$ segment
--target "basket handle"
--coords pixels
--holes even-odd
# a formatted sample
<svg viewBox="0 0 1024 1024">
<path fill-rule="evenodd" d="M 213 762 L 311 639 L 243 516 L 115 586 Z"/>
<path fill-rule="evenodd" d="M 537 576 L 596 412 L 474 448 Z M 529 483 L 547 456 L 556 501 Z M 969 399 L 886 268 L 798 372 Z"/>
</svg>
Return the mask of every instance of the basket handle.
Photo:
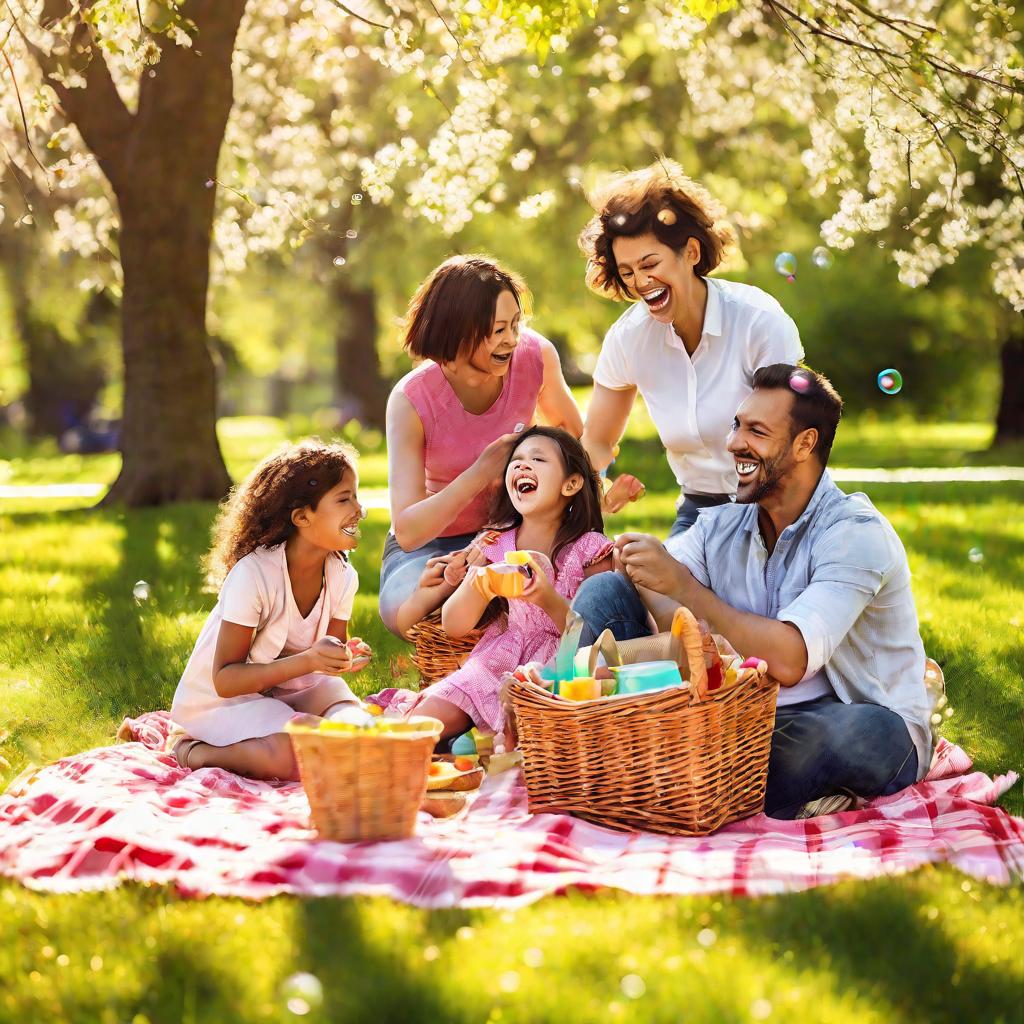
<svg viewBox="0 0 1024 1024">
<path fill-rule="evenodd" d="M 607 666 L 618 666 L 623 663 L 616 639 L 610 629 L 605 629 L 591 646 L 588 659 L 588 675 L 593 677 L 597 667 L 598 656 L 603 654 Z"/>
<path fill-rule="evenodd" d="M 681 604 L 674 612 L 670 631 L 676 660 L 681 664 L 682 655 L 685 654 L 689 675 L 691 702 L 695 702 L 704 698 L 707 694 L 708 677 L 704 659 L 703 646 L 699 625 L 692 612 Z"/>
</svg>

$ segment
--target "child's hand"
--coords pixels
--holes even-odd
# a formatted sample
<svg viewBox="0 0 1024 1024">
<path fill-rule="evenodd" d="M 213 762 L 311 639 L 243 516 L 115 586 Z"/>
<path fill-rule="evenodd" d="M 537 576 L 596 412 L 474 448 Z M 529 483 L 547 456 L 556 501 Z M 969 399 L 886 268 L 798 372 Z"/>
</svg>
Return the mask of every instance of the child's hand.
<svg viewBox="0 0 1024 1024">
<path fill-rule="evenodd" d="M 531 575 L 527 580 L 521 599 L 530 602 L 555 617 L 553 612 L 564 600 L 557 592 L 551 579 L 533 556 L 533 552 L 528 552 Z"/>
<path fill-rule="evenodd" d="M 488 561 L 483 549 L 494 542 L 499 535 L 497 531 L 484 531 L 473 540 L 466 548 L 456 552 L 449 557 L 449 561 L 444 570 L 444 581 L 455 588 L 461 584 L 469 568 L 486 565 Z"/>
<path fill-rule="evenodd" d="M 353 637 L 347 641 L 346 646 L 352 654 L 354 660 L 365 659 L 368 661 L 372 656 L 373 652 L 369 644 L 358 637 Z"/>
<path fill-rule="evenodd" d="M 305 653 L 306 658 L 309 665 L 308 671 L 330 674 L 338 674 L 351 669 L 353 661 L 353 654 L 344 642 L 333 636 L 327 635 L 316 641 Z"/>
<path fill-rule="evenodd" d="M 428 589 L 441 585 L 445 581 L 445 572 L 452 557 L 451 555 L 434 556 L 428 560 L 420 577 L 418 587 Z"/>
</svg>

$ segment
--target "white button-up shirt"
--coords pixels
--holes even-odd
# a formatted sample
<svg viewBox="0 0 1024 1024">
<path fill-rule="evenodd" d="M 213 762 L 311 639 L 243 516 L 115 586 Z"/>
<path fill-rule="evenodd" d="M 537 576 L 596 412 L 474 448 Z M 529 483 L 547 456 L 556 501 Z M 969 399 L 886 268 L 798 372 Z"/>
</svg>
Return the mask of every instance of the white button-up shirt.
<svg viewBox="0 0 1024 1024">
<path fill-rule="evenodd" d="M 911 586 L 911 576 L 905 551 L 893 527 L 863 493 L 844 494 L 825 472 L 802 515 L 781 533 L 770 556 L 760 533 L 757 504 L 728 504 L 703 510 L 692 528 L 665 543 L 670 553 L 693 573 L 695 579 L 735 609 L 793 624 L 804 638 L 808 660 L 804 680 L 780 691 L 779 704 L 813 698 L 824 681 L 844 703 L 876 703 L 903 717 L 918 752 L 919 778 L 925 775 L 932 759 L 931 704 L 924 682 L 925 657 Z M 766 652 L 744 652 L 764 657 Z"/>
<path fill-rule="evenodd" d="M 778 362 L 796 363 L 804 356 L 797 327 L 774 297 L 755 287 L 726 280 L 707 278 L 707 301 L 701 339 L 691 358 L 672 325 L 653 320 L 644 302 L 637 302 L 614 323 L 607 333 L 593 375 L 594 382 L 610 389 L 637 388 L 648 408 L 677 481 L 685 492 L 701 494 L 735 494 L 738 482 L 734 463 L 725 446 L 737 408 L 752 391 L 752 376 L 758 368 Z"/>
</svg>

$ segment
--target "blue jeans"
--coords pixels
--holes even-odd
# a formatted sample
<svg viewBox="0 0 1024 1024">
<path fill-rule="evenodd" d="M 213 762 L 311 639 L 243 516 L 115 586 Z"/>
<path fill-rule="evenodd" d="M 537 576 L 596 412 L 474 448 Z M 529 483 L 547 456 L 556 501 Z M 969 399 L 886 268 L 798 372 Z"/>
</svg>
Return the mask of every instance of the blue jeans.
<svg viewBox="0 0 1024 1024">
<path fill-rule="evenodd" d="M 407 553 L 402 549 L 390 531 L 386 538 L 382 561 L 379 592 L 379 613 L 386 627 L 393 633 L 398 634 L 396 619 L 399 608 L 417 589 L 419 579 L 429 559 L 465 548 L 477 535 L 469 534 L 436 538 L 419 548 Z"/>
<path fill-rule="evenodd" d="M 876 704 L 845 704 L 832 694 L 809 701 L 777 708 L 770 752 L 765 811 L 774 818 L 792 819 L 807 801 L 844 792 L 863 798 L 894 794 L 917 781 L 918 757 L 906 723 L 895 712 Z M 618 641 L 649 635 L 647 611 L 635 587 L 621 574 L 606 571 L 583 581 L 572 606 L 585 619 L 581 645 L 591 644 L 605 628 L 611 629 Z"/>
</svg>

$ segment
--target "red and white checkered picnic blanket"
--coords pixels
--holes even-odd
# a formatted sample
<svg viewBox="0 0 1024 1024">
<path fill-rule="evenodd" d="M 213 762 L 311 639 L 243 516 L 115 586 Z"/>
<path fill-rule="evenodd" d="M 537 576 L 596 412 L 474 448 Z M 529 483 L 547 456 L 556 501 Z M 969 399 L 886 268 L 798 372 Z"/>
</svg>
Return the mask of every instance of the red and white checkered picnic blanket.
<svg viewBox="0 0 1024 1024">
<path fill-rule="evenodd" d="M 528 814 L 526 793 L 518 770 L 488 778 L 468 811 L 453 820 L 435 821 L 422 814 L 415 838 L 400 842 L 344 844 L 318 840 L 308 825 L 308 804 L 300 785 L 253 782 L 218 769 L 180 770 L 172 756 L 162 752 L 168 726 L 167 713 L 155 712 L 128 722 L 134 741 L 65 758 L 14 784 L 0 799 L 0 873 L 41 891 L 72 891 L 113 887 L 125 880 L 174 884 L 185 896 L 229 895 L 258 900 L 283 892 L 306 895 L 384 895 L 422 907 L 518 906 L 570 887 L 619 889 L 638 894 L 688 894 L 724 891 L 748 895 L 795 891 L 840 880 L 902 873 L 927 863 L 947 861 L 972 876 L 1001 884 L 1024 875 L 1024 821 L 992 805 L 1018 778 L 1014 772 L 993 779 L 974 771 L 964 751 L 943 741 L 927 781 L 861 810 L 789 823 L 758 816 L 702 838 L 617 833 L 564 815 Z"/>
</svg>

